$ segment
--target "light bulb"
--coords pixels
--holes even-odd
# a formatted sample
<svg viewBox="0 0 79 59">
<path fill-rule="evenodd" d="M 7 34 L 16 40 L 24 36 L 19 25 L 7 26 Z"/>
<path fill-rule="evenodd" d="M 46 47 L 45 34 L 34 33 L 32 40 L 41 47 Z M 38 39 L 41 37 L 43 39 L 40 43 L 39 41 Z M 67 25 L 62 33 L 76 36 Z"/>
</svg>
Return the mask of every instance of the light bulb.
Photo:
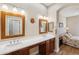
<svg viewBox="0 0 79 59">
<path fill-rule="evenodd" d="M 6 5 L 2 5 L 3 10 L 4 9 L 8 9 L 8 6 Z"/>
<path fill-rule="evenodd" d="M 13 7 L 13 11 L 17 11 L 17 10 L 16 6 L 14 9 Z"/>
<path fill-rule="evenodd" d="M 23 14 L 25 14 L 25 11 L 23 10 L 20 12 Z"/>
<path fill-rule="evenodd" d="M 39 19 L 43 19 L 43 16 L 38 16 Z"/>
</svg>

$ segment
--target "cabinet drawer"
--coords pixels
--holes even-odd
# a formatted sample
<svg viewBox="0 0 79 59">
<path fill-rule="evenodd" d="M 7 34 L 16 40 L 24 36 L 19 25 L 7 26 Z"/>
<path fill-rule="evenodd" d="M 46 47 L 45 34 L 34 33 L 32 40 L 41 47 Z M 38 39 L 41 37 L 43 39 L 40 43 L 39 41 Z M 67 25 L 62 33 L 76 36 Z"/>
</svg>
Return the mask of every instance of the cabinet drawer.
<svg viewBox="0 0 79 59">
<path fill-rule="evenodd" d="M 24 48 L 19 50 L 6 54 L 9 55 L 29 55 L 29 49 L 28 48 Z"/>
</svg>

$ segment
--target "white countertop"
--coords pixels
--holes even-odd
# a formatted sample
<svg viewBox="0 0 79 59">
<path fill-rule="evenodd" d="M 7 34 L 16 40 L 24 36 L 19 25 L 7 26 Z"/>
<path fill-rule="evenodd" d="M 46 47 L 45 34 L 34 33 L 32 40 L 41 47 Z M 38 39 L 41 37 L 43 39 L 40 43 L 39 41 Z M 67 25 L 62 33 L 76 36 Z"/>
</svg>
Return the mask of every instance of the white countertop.
<svg viewBox="0 0 79 59">
<path fill-rule="evenodd" d="M 25 47 L 28 47 L 35 44 L 48 40 L 55 37 L 55 36 L 49 34 L 45 35 L 41 36 L 42 35 L 31 37 L 27 37 L 19 38 L 19 43 L 17 44 L 11 45 L 11 42 L 8 42 L 8 44 L 2 44 L 4 45 L 0 44 L 0 54 L 3 55 L 1 54 L 6 54 L 17 50 L 21 49 Z M 1 43 L 1 42 L 0 41 L 0 43 Z"/>
</svg>

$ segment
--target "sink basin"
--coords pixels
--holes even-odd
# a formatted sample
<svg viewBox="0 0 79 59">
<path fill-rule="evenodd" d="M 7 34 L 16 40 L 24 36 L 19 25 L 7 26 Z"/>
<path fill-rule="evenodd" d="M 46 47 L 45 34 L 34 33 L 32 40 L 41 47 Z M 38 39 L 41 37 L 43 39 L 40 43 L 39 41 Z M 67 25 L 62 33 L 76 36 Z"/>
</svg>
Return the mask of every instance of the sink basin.
<svg viewBox="0 0 79 59">
<path fill-rule="evenodd" d="M 17 45 L 22 44 L 22 41 L 18 40 L 14 40 L 9 42 L 8 43 L 6 46 L 6 47 L 13 46 Z"/>
<path fill-rule="evenodd" d="M 7 45 L 0 45 L 0 50 L 4 50 L 6 46 Z"/>
</svg>

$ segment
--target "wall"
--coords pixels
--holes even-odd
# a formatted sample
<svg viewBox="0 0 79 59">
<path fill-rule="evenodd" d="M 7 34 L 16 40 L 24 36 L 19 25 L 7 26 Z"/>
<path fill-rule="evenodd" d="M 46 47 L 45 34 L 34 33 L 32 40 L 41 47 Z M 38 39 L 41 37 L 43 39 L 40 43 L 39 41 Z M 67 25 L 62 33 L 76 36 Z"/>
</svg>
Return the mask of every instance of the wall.
<svg viewBox="0 0 79 59">
<path fill-rule="evenodd" d="M 68 29 L 69 27 L 69 32 L 73 35 L 79 36 L 79 26 L 78 28 L 79 24 L 79 14 L 78 16 L 74 16 L 70 17 L 67 18 L 67 22 L 66 22 Z"/>
<path fill-rule="evenodd" d="M 63 26 L 59 28 L 59 34 L 60 36 L 64 34 L 66 31 L 66 17 L 65 17 L 61 14 L 60 13 L 59 22 L 59 23 L 63 23 Z"/>
<path fill-rule="evenodd" d="M 1 12 L 0 14 L 0 40 L 1 38 Z"/>
<path fill-rule="evenodd" d="M 39 35 L 39 21 L 38 17 L 41 16 L 47 16 L 47 10 L 43 5 L 36 3 L 29 3 L 25 4 L 13 4 L 15 5 L 21 8 L 21 7 L 25 9 L 26 15 L 26 35 L 28 36 L 32 36 Z M 35 19 L 35 23 L 34 24 L 30 23 L 31 16 L 32 17 L 36 18 Z"/>
</svg>

